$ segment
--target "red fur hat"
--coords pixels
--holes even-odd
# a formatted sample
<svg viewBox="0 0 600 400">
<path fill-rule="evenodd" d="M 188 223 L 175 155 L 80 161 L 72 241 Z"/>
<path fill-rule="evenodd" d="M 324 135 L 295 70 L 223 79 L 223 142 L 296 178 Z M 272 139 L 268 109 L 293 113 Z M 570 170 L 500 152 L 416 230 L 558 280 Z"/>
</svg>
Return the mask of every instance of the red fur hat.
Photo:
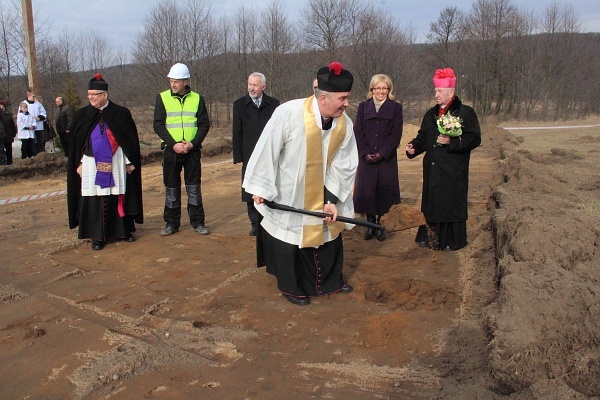
<svg viewBox="0 0 600 400">
<path fill-rule="evenodd" d="M 450 68 L 446 68 L 444 69 L 440 69 L 436 70 L 433 78 L 434 86 L 437 88 L 456 88 L 456 77 L 453 70 Z"/>
</svg>

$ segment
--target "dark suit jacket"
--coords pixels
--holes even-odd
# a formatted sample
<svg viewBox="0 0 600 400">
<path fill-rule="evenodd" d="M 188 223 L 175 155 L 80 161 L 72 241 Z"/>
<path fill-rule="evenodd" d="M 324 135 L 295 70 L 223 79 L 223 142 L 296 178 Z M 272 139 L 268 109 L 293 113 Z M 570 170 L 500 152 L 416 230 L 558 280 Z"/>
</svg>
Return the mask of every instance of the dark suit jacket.
<svg viewBox="0 0 600 400">
<path fill-rule="evenodd" d="M 278 100 L 267 95 L 263 92 L 262 100 L 260 104 L 260 108 L 257 108 L 248 94 L 234 101 L 233 106 L 233 122 L 232 126 L 233 146 L 233 163 L 243 162 L 242 173 L 242 182 L 245 172 L 246 165 L 265 126 L 275 110 L 280 104 Z M 242 188 L 242 201 L 248 202 L 252 200 L 251 195 L 247 193 Z"/>
</svg>

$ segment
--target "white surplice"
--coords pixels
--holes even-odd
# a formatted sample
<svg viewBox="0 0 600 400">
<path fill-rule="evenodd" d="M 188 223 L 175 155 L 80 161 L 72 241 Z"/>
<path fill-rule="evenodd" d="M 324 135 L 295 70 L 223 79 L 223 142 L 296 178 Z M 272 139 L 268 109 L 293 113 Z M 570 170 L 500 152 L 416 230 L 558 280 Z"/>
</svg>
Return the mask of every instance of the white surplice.
<svg viewBox="0 0 600 400">
<path fill-rule="evenodd" d="M 296 99 L 283 104 L 278 107 L 265 127 L 254 149 L 247 166 L 243 186 L 247 192 L 280 204 L 302 209 L 304 205 L 304 195 L 306 164 L 306 138 L 304 122 L 304 99 Z M 346 130 L 342 144 L 333 157 L 331 164 L 327 165 L 327 151 L 330 139 L 330 134 L 337 124 L 337 119 L 334 119 L 332 128 L 327 131 L 322 131 L 324 178 L 325 187 L 338 198 L 337 208 L 339 216 L 355 218 L 352 194 L 358 161 L 358 154 L 351 120 L 345 113 L 339 118 L 345 118 Z M 271 209 L 264 204 L 255 206 L 263 216 L 262 227 L 272 236 L 289 244 L 300 245 L 302 238 L 302 224 L 308 219 L 320 218 L 284 211 Z M 313 99 L 313 108 L 316 124 L 322 129 L 321 116 L 319 112 L 316 99 Z M 328 242 L 338 237 L 331 235 L 326 223 L 323 223 L 324 241 Z M 346 224 L 346 229 L 351 229 L 354 225 Z"/>
</svg>

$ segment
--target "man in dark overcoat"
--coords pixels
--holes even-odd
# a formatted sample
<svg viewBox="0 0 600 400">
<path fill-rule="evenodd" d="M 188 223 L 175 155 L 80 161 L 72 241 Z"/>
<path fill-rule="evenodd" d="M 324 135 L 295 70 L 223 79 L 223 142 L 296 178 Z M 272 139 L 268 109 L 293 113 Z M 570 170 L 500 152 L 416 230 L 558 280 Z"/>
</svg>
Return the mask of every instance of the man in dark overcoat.
<svg viewBox="0 0 600 400">
<path fill-rule="evenodd" d="M 58 96 L 55 100 L 55 104 L 57 108 L 56 112 L 55 129 L 59 137 L 60 141 L 65 157 L 68 157 L 68 146 L 69 138 L 72 127 L 74 117 L 74 113 L 68 104 L 65 103 L 63 97 Z"/>
<path fill-rule="evenodd" d="M 5 136 L 4 145 L 3 143 L 6 156 L 7 165 L 11 165 L 13 163 L 12 150 L 12 145 L 17 132 L 17 128 L 14 119 L 13 115 L 6 109 L 6 105 L 4 101 L 0 101 L 0 117 L 2 120 Z"/>
<path fill-rule="evenodd" d="M 143 214 L 141 172 L 141 161 L 138 132 L 130 111 L 126 108 L 108 100 L 108 85 L 99 73 L 90 80 L 87 96 L 90 104 L 80 109 L 75 116 L 72 129 L 67 167 L 67 192 L 69 223 L 71 229 L 79 227 L 79 239 L 91 238 L 93 250 L 102 250 L 108 239 L 117 238 L 131 242 L 136 241 L 132 235 L 135 230 L 135 223 L 143 224 Z"/>
<path fill-rule="evenodd" d="M 265 126 L 275 110 L 280 104 L 279 100 L 269 96 L 264 92 L 266 85 L 266 78 L 261 72 L 253 72 L 248 78 L 248 93 L 233 103 L 233 122 L 232 126 L 233 146 L 233 162 L 242 167 L 242 182 L 245 175 L 246 165 Z M 256 236 L 261 217 L 260 213 L 255 209 L 253 200 L 251 194 L 248 194 L 242 187 L 242 201 L 247 203 L 247 210 L 251 225 L 250 236 Z"/>
<path fill-rule="evenodd" d="M 470 152 L 481 144 L 481 132 L 477 116 L 473 108 L 463 104 L 455 94 L 456 80 L 454 73 L 450 68 L 437 70 L 434 79 L 436 105 L 426 112 L 416 138 L 406 145 L 406 153 L 409 160 L 425 152 L 423 163 L 423 183 L 421 209 L 427 223 L 420 227 L 416 239 L 422 247 L 449 251 L 459 249 L 466 246 L 466 223 L 468 216 L 467 204 Z M 437 123 L 438 118 L 448 115 L 460 118 L 462 134 L 456 137 L 440 134 Z"/>
</svg>

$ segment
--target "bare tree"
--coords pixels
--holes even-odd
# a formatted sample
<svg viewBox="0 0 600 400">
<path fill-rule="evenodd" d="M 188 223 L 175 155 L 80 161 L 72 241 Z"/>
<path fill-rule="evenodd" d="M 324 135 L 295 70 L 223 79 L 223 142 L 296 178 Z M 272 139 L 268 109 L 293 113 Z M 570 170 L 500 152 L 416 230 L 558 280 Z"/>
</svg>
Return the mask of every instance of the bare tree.
<svg viewBox="0 0 600 400">
<path fill-rule="evenodd" d="M 291 76 L 294 72 L 286 67 L 286 55 L 290 54 L 296 49 L 295 42 L 295 33 L 289 21 L 282 4 L 281 0 L 273 0 L 269 5 L 265 13 L 265 17 L 263 21 L 259 43 L 259 47 L 262 60 L 261 64 L 265 66 L 264 72 L 267 76 L 269 80 L 269 86 L 271 94 L 276 97 L 282 96 L 289 97 L 291 92 L 293 77 Z"/>
<path fill-rule="evenodd" d="M 434 55 L 443 66 L 453 65 L 458 52 L 457 48 L 462 38 L 461 37 L 464 15 L 457 7 L 446 7 L 441 12 L 437 20 L 430 23 L 430 29 L 427 37 Z"/>
<path fill-rule="evenodd" d="M 10 2 L 4 1 L 0 3 L 0 96 L 8 102 L 10 102 L 11 94 L 11 79 L 18 75 L 25 75 L 25 61 L 24 57 L 23 32 L 21 14 L 21 6 L 15 1 Z"/>
<path fill-rule="evenodd" d="M 205 0 L 188 0 L 185 4 L 182 13 L 184 17 L 183 24 L 186 28 L 182 33 L 185 39 L 183 45 L 185 59 L 191 71 L 193 88 L 205 97 L 213 125 L 219 125 L 218 113 L 215 107 L 215 102 L 220 94 L 220 82 L 213 78 L 217 72 L 217 66 L 214 59 L 222 50 L 221 29 L 215 24 L 211 14 L 210 4 Z"/>
<path fill-rule="evenodd" d="M 76 70 L 76 66 L 80 63 L 77 59 L 77 54 L 74 47 L 75 42 L 74 42 L 71 34 L 67 30 L 63 30 L 61 34 L 59 35 L 57 44 L 59 47 L 65 62 L 68 74 L 69 73 Z"/>
<path fill-rule="evenodd" d="M 539 83 L 541 79 L 539 65 L 540 52 L 536 42 L 533 37 L 537 24 L 535 15 L 523 12 L 513 25 L 515 31 L 511 35 L 510 44 L 505 47 L 502 57 L 505 70 L 506 80 L 511 83 L 507 85 L 506 114 L 518 119 L 524 118 L 529 119 L 533 110 L 539 101 L 541 92 Z"/>
<path fill-rule="evenodd" d="M 367 91 L 372 75 L 379 73 L 387 73 L 393 80 L 398 81 L 398 74 L 400 65 L 404 56 L 400 50 L 409 40 L 407 35 L 399 29 L 398 24 L 391 15 L 387 14 L 382 9 L 376 9 L 372 4 L 368 4 L 362 10 L 353 30 L 350 60 L 349 64 L 355 77 L 355 91 Z"/>
<path fill-rule="evenodd" d="M 324 59 L 321 63 L 325 63 L 340 59 L 339 49 L 350 44 L 350 39 L 353 35 L 356 20 L 362 12 L 362 7 L 357 0 L 309 0 L 300 23 L 302 30 L 304 34 L 303 38 L 309 49 L 321 49 L 324 53 Z"/>
<path fill-rule="evenodd" d="M 113 59 L 108 41 L 97 31 L 93 30 L 86 37 L 85 41 L 87 60 L 86 65 L 88 65 L 90 70 L 98 71 L 112 65 Z"/>
<path fill-rule="evenodd" d="M 476 0 L 465 20 L 464 28 L 466 37 L 470 44 L 463 53 L 463 58 L 469 61 L 469 64 L 464 64 L 463 70 L 467 72 L 466 76 L 470 83 L 470 87 L 475 90 L 475 106 L 484 116 L 491 113 L 495 101 L 496 105 L 495 112 L 499 112 L 506 91 L 502 67 L 502 46 L 506 45 L 506 39 L 513 31 L 512 25 L 518 16 L 518 10 L 507 0 Z"/>
<path fill-rule="evenodd" d="M 235 81 L 240 85 L 244 84 L 251 68 L 251 63 L 250 58 L 254 53 L 256 49 L 255 33 L 256 29 L 255 22 L 256 18 L 249 9 L 242 5 L 238 10 L 233 20 L 233 48 L 237 54 L 238 64 L 237 72 L 234 76 Z"/>
<path fill-rule="evenodd" d="M 40 38 L 37 55 L 44 95 L 49 99 L 65 90 L 76 100 L 76 87 L 82 89 L 93 71 L 101 69 L 111 84 L 111 95 L 120 103 L 153 105 L 157 93 L 167 88 L 166 74 L 172 64 L 183 61 L 191 68 L 192 88 L 205 96 L 213 124 L 229 120 L 231 102 L 244 91 L 248 74 L 256 70 L 264 72 L 269 80 L 269 90 L 282 101 L 310 93 L 310 84 L 317 68 L 332 61 L 342 61 L 355 75 L 355 93 L 364 94 L 373 73 L 386 73 L 394 80 L 396 91 L 408 114 L 410 101 L 430 98 L 431 73 L 434 68 L 452 67 L 459 76 L 458 94 L 468 98 L 482 115 L 497 114 L 528 118 L 534 117 L 534 110 L 542 108 L 544 118 L 561 118 L 599 111 L 598 84 L 593 78 L 597 60 L 598 35 L 578 35 L 579 25 L 572 7 L 554 1 L 537 21 L 534 15 L 521 12 L 508 0 L 474 0 L 469 10 L 464 13 L 455 7 L 446 7 L 430 26 L 427 45 L 414 45 L 414 30 L 402 26 L 384 9 L 378 9 L 372 1 L 348 0 L 308 0 L 299 21 L 290 21 L 281 0 L 271 0 L 264 10 L 242 6 L 231 17 L 213 18 L 209 0 L 166 0 L 155 5 L 145 16 L 143 31 L 137 37 L 132 60 L 127 60 L 127 53 L 110 48 L 99 32 L 62 32 L 54 41 L 46 35 L 43 20 L 36 20 L 36 35 Z M 0 5 L 0 97 L 10 100 L 11 87 L 20 86 L 20 97 L 26 83 L 22 25 L 18 0 L 1 0 Z"/>
<path fill-rule="evenodd" d="M 38 56 L 37 59 L 40 87 L 44 87 L 43 94 L 43 102 L 45 105 L 50 104 L 53 99 L 60 91 L 62 86 L 62 82 L 66 76 L 67 68 L 61 53 L 59 47 L 48 39 L 46 38 L 37 41 Z"/>
<path fill-rule="evenodd" d="M 210 7 L 206 0 L 188 0 L 185 4 L 184 8 L 185 12 L 182 11 L 183 21 L 183 26 L 185 26 L 181 33 L 183 35 L 182 50 L 186 60 L 189 60 L 190 67 L 194 70 L 198 69 L 200 60 L 210 55 L 215 51 L 214 47 L 212 31 L 214 27 L 210 13 Z M 194 77 L 199 74 L 193 73 Z"/>
<path fill-rule="evenodd" d="M 215 58 L 214 65 L 216 72 L 213 77 L 215 81 L 223 84 L 222 88 L 223 88 L 225 99 L 225 118 L 227 122 L 231 121 L 232 105 L 233 100 L 237 95 L 237 90 L 236 81 L 228 78 L 234 76 L 234 63 L 230 62 L 231 57 L 230 56 L 232 37 L 232 29 L 226 17 L 221 17 L 217 24 L 220 28 L 221 42 L 222 53 Z M 217 120 L 216 122 L 218 127 L 219 120 Z"/>
<path fill-rule="evenodd" d="M 568 113 L 570 99 L 572 92 L 573 85 L 569 82 L 568 71 L 578 69 L 577 61 L 574 57 L 575 51 L 573 44 L 574 37 L 572 33 L 578 32 L 580 28 L 571 5 L 562 5 L 555 1 L 545 9 L 542 19 L 542 23 L 544 59 L 542 61 L 543 76 L 542 85 L 543 94 L 542 111 L 542 117 L 545 119 L 549 117 L 549 108 L 553 102 L 555 107 L 554 119 L 558 118 L 561 112 Z"/>
<path fill-rule="evenodd" d="M 136 40 L 133 53 L 133 60 L 136 70 L 135 77 L 139 80 L 144 80 L 145 84 L 138 88 L 141 96 L 150 104 L 154 104 L 156 93 L 164 89 L 166 82 L 166 75 L 171 65 L 175 63 L 184 61 L 182 29 L 181 23 L 183 16 L 176 2 L 172 0 L 157 3 L 145 16 L 143 32 L 139 34 Z"/>
</svg>

